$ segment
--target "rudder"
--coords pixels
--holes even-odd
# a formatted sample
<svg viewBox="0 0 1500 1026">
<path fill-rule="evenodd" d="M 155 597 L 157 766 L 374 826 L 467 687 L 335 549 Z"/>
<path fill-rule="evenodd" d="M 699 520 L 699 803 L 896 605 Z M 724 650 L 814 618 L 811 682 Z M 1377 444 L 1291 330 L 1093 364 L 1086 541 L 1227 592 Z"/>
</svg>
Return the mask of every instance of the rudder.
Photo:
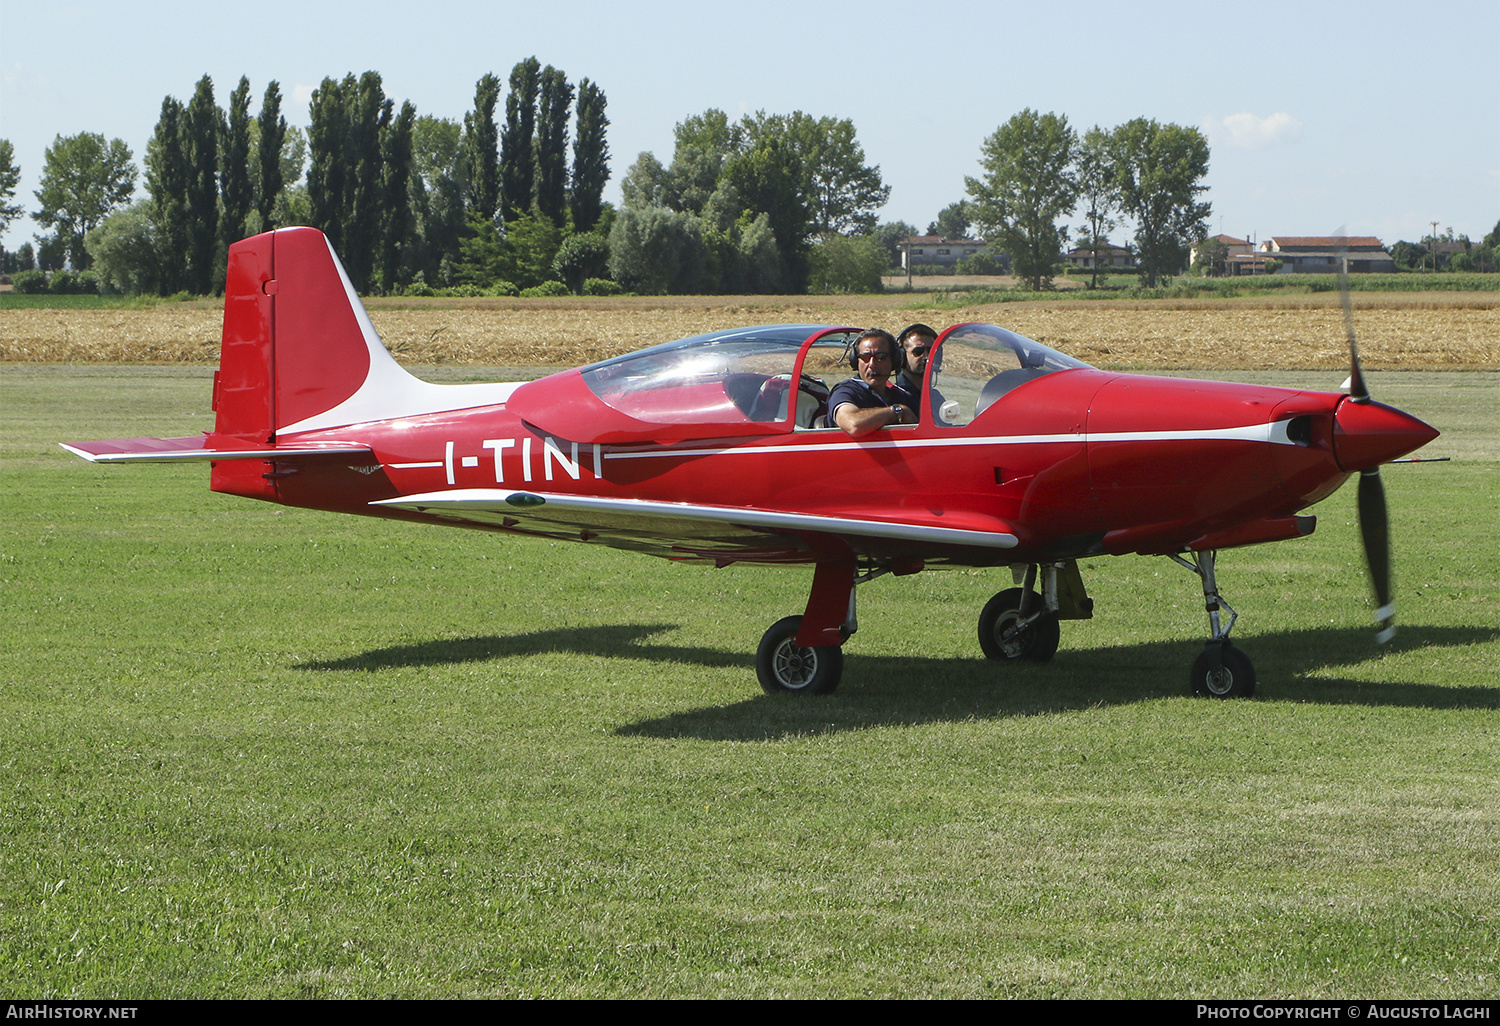
<svg viewBox="0 0 1500 1026">
<path fill-rule="evenodd" d="M 220 368 L 215 380 L 216 435 L 260 443 L 275 442 L 277 431 L 335 408 L 356 393 L 369 377 L 373 362 L 379 360 L 383 369 L 405 376 L 386 353 L 324 235 L 311 227 L 292 227 L 258 235 L 230 246 L 226 282 Z"/>
</svg>

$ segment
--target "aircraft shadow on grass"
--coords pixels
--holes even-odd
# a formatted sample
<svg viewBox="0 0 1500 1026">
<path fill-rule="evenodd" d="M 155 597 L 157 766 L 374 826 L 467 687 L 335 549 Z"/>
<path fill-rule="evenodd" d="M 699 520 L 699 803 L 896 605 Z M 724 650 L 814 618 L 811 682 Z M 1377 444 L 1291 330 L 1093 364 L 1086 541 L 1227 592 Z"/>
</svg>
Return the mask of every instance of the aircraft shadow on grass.
<svg viewBox="0 0 1500 1026">
<path fill-rule="evenodd" d="M 958 717 L 1035 715 L 1186 695 L 1186 674 L 1178 672 L 1194 644 L 1186 639 L 1063 651 L 1049 664 L 997 664 L 980 658 L 935 658 L 846 650 L 846 685 L 832 698 L 757 694 L 731 706 L 720 704 L 620 727 L 620 734 L 720 740 L 764 739 L 789 733 L 834 732 L 886 724 L 942 721 Z M 1363 627 L 1311 629 L 1243 639 L 1257 664 L 1260 683 L 1256 698 L 1310 703 L 1425 708 L 1500 708 L 1500 687 L 1449 688 L 1414 682 L 1371 683 L 1326 674 L 1378 656 L 1369 630 Z M 752 686 L 752 668 L 742 652 L 651 642 L 652 637 L 677 628 L 671 624 L 624 624 L 599 627 L 563 627 L 518 634 L 435 640 L 371 650 L 345 658 L 296 664 L 300 670 L 370 671 L 455 664 L 564 653 L 715 668 L 744 668 L 747 686 Z M 1426 648 L 1445 648 L 1500 642 L 1500 629 L 1406 625 L 1386 651 L 1392 654 Z"/>
<path fill-rule="evenodd" d="M 623 624 L 604 626 L 554 628 L 515 635 L 492 635 L 455 639 L 443 639 L 378 649 L 340 659 L 300 663 L 297 668 L 312 670 L 379 670 L 465 663 L 560 652 L 615 658 L 668 661 L 715 667 L 730 667 L 745 664 L 744 654 L 701 648 L 646 644 L 646 638 L 679 628 L 674 624 Z"/>
</svg>

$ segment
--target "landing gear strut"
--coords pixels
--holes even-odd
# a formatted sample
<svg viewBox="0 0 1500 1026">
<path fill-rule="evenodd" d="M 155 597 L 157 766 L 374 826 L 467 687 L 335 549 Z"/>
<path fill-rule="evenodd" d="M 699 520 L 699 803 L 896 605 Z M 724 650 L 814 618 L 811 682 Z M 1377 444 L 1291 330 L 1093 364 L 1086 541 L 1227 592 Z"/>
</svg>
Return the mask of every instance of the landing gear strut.
<svg viewBox="0 0 1500 1026">
<path fill-rule="evenodd" d="M 1202 654 L 1195 660 L 1190 673 L 1190 685 L 1195 695 L 1220 698 L 1250 697 L 1255 690 L 1256 678 L 1253 665 L 1247 656 L 1231 644 L 1229 635 L 1238 615 L 1218 593 L 1214 571 L 1216 555 L 1215 550 L 1206 550 L 1195 554 L 1195 561 L 1173 553 L 1169 557 L 1201 578 L 1210 627 L 1210 637 Z M 1228 624 L 1221 624 L 1220 609 L 1229 612 Z"/>
<path fill-rule="evenodd" d="M 856 586 L 891 571 L 884 569 L 871 569 L 861 575 L 853 559 L 818 563 L 806 610 L 802 616 L 789 616 L 778 621 L 765 632 L 758 647 L 756 660 L 757 678 L 767 693 L 826 694 L 834 691 L 840 680 L 843 666 L 842 643 L 858 630 L 855 596 Z"/>
</svg>

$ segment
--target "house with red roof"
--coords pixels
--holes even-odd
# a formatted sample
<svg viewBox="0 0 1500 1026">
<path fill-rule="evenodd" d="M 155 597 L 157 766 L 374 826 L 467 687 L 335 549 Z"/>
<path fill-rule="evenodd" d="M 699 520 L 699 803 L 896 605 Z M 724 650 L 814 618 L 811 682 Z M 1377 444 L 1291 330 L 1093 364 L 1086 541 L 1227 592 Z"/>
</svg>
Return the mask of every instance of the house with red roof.
<svg viewBox="0 0 1500 1026">
<path fill-rule="evenodd" d="M 1282 262 L 1280 273 L 1338 273 L 1340 261 L 1345 262 L 1348 273 L 1393 273 L 1396 269 L 1394 261 L 1377 237 L 1305 237 L 1277 236 L 1264 239 L 1257 248 L 1257 255 Z"/>
</svg>

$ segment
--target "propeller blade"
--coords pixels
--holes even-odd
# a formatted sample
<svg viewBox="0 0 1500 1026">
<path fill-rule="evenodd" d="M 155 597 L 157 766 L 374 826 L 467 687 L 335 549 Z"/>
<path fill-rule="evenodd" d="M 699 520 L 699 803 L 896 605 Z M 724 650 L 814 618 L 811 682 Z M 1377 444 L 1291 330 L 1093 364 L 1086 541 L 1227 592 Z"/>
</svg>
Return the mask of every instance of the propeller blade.
<svg viewBox="0 0 1500 1026">
<path fill-rule="evenodd" d="M 1349 390 L 1351 400 L 1358 403 L 1369 403 L 1370 395 L 1363 378 L 1358 358 L 1356 336 L 1353 321 L 1347 270 L 1347 259 L 1344 247 L 1340 243 L 1339 252 L 1339 278 L 1342 310 L 1350 353 L 1351 369 L 1349 378 L 1345 385 Z M 1342 239 L 1342 226 L 1337 234 Z"/>
<path fill-rule="evenodd" d="M 1377 643 L 1384 644 L 1394 636 L 1394 604 L 1391 585 L 1391 560 L 1388 517 L 1385 495 L 1378 468 L 1372 467 L 1361 471 L 1357 494 L 1357 506 L 1367 565 L 1375 597 L 1376 608 L 1374 616 L 1381 629 L 1377 632 Z"/>
<path fill-rule="evenodd" d="M 1377 464 L 1361 470 L 1357 495 L 1357 506 L 1366 561 L 1375 597 L 1374 617 L 1379 627 L 1376 638 L 1378 644 L 1385 644 L 1395 636 L 1394 603 L 1391 586 L 1391 558 L 1388 515 L 1385 495 Z M 1371 398 L 1359 364 L 1347 270 L 1347 256 L 1342 240 L 1343 226 L 1335 233 L 1339 238 L 1339 277 L 1342 309 L 1350 353 L 1351 372 L 1347 383 L 1351 402 L 1370 409 Z"/>
</svg>

